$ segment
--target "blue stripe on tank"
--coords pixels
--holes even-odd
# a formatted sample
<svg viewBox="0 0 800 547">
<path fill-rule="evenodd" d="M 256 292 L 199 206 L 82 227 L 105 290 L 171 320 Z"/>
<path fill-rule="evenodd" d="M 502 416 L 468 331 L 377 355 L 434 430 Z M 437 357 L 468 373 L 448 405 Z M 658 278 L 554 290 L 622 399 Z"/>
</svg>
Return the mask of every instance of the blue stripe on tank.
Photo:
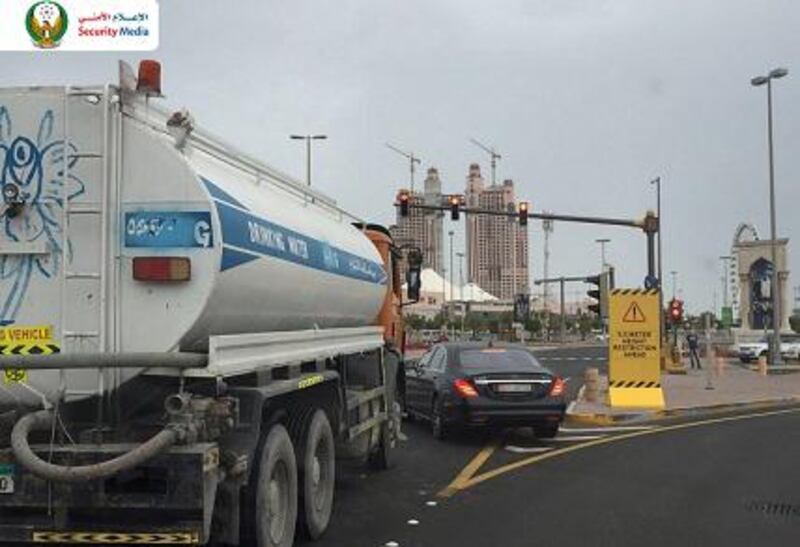
<svg viewBox="0 0 800 547">
<path fill-rule="evenodd" d="M 221 267 L 223 271 L 266 257 L 276 258 L 307 267 L 354 279 L 380 284 L 387 284 L 387 275 L 382 264 L 354 254 L 252 214 L 243 206 L 232 206 L 231 200 L 239 202 L 222 191 L 207 179 L 202 179 L 214 199 L 221 225 L 223 250 Z M 230 199 L 219 197 L 224 194 Z"/>
</svg>

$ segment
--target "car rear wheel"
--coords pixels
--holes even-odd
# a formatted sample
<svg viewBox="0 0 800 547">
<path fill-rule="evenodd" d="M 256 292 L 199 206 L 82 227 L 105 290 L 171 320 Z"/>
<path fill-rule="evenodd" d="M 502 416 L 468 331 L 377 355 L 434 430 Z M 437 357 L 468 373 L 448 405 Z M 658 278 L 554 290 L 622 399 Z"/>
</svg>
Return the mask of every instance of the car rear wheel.
<svg viewBox="0 0 800 547">
<path fill-rule="evenodd" d="M 444 420 L 443 411 L 441 402 L 438 398 L 434 400 L 432 407 L 431 420 L 433 437 L 439 440 L 445 440 L 449 433 L 448 428 Z"/>
<path fill-rule="evenodd" d="M 533 426 L 533 430 L 534 434 L 537 438 L 543 438 L 547 439 L 556 437 L 558 433 L 559 429 L 559 424 L 551 424 L 537 425 Z"/>
</svg>

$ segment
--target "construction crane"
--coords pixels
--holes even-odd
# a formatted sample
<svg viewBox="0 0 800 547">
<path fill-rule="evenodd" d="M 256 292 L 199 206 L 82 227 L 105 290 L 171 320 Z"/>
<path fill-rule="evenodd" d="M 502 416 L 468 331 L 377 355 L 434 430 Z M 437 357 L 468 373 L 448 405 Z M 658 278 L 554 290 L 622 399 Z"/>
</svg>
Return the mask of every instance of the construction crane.
<svg viewBox="0 0 800 547">
<path fill-rule="evenodd" d="M 493 187 L 496 183 L 496 168 L 497 160 L 501 159 L 501 155 L 496 151 L 494 147 L 489 147 L 474 138 L 470 138 L 471 142 L 485 151 L 490 154 L 491 160 L 491 179 Z"/>
<path fill-rule="evenodd" d="M 420 164 L 421 162 L 420 158 L 416 157 L 413 153 L 402 150 L 396 147 L 389 143 L 386 143 L 386 146 L 393 151 L 405 157 L 409 160 L 410 166 L 410 190 L 413 194 L 414 190 L 415 164 Z"/>
</svg>

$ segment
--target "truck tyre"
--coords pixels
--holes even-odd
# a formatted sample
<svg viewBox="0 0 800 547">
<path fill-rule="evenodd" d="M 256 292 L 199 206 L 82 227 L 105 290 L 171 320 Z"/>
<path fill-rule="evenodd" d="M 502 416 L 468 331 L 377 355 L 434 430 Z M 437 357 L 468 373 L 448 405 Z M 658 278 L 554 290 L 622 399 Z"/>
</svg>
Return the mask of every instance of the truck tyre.
<svg viewBox="0 0 800 547">
<path fill-rule="evenodd" d="M 288 433 L 283 425 L 274 424 L 268 434 L 262 447 L 255 490 L 254 519 L 255 547 L 292 547 L 296 525 L 298 496 L 297 485 L 297 470 L 294 450 Z"/>
<path fill-rule="evenodd" d="M 370 455 L 368 463 L 370 468 L 377 470 L 387 470 L 393 467 L 395 462 L 395 453 L 399 440 L 400 424 L 402 420 L 402 411 L 400 403 L 396 400 L 388 400 L 391 410 L 387 419 L 381 426 L 379 444 Z"/>
<path fill-rule="evenodd" d="M 328 418 L 323 410 L 319 409 L 314 412 L 307 427 L 302 465 L 302 522 L 304 530 L 311 539 L 318 539 L 328 527 L 333 507 L 335 476 L 335 445 L 332 431 Z"/>
<path fill-rule="evenodd" d="M 445 440 L 449 434 L 449 428 L 445 421 L 443 409 L 439 398 L 437 397 L 433 402 L 432 406 L 431 419 L 432 435 L 438 440 Z"/>
</svg>

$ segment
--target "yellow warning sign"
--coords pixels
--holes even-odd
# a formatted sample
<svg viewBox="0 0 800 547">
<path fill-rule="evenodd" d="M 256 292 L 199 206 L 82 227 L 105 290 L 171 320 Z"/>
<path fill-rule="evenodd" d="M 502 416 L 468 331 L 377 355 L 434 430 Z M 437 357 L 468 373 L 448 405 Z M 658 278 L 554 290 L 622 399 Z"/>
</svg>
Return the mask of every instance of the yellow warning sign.
<svg viewBox="0 0 800 547">
<path fill-rule="evenodd" d="M 622 321 L 628 323 L 642 323 L 646 321 L 644 314 L 636 301 L 630 303 L 630 305 L 624 315 Z"/>
<path fill-rule="evenodd" d="M 22 326 L 17 325 L 0 328 L 0 355 L 11 356 L 46 355 L 60 352 L 60 347 L 53 339 L 53 327 L 49 325 Z M 4 384 L 22 383 L 27 382 L 27 372 L 23 369 L 7 369 L 2 372 Z"/>
<path fill-rule="evenodd" d="M 612 406 L 658 408 L 663 408 L 664 400 L 660 382 L 660 319 L 658 290 L 632 289 L 613 289 L 609 295 L 609 401 Z"/>
</svg>

